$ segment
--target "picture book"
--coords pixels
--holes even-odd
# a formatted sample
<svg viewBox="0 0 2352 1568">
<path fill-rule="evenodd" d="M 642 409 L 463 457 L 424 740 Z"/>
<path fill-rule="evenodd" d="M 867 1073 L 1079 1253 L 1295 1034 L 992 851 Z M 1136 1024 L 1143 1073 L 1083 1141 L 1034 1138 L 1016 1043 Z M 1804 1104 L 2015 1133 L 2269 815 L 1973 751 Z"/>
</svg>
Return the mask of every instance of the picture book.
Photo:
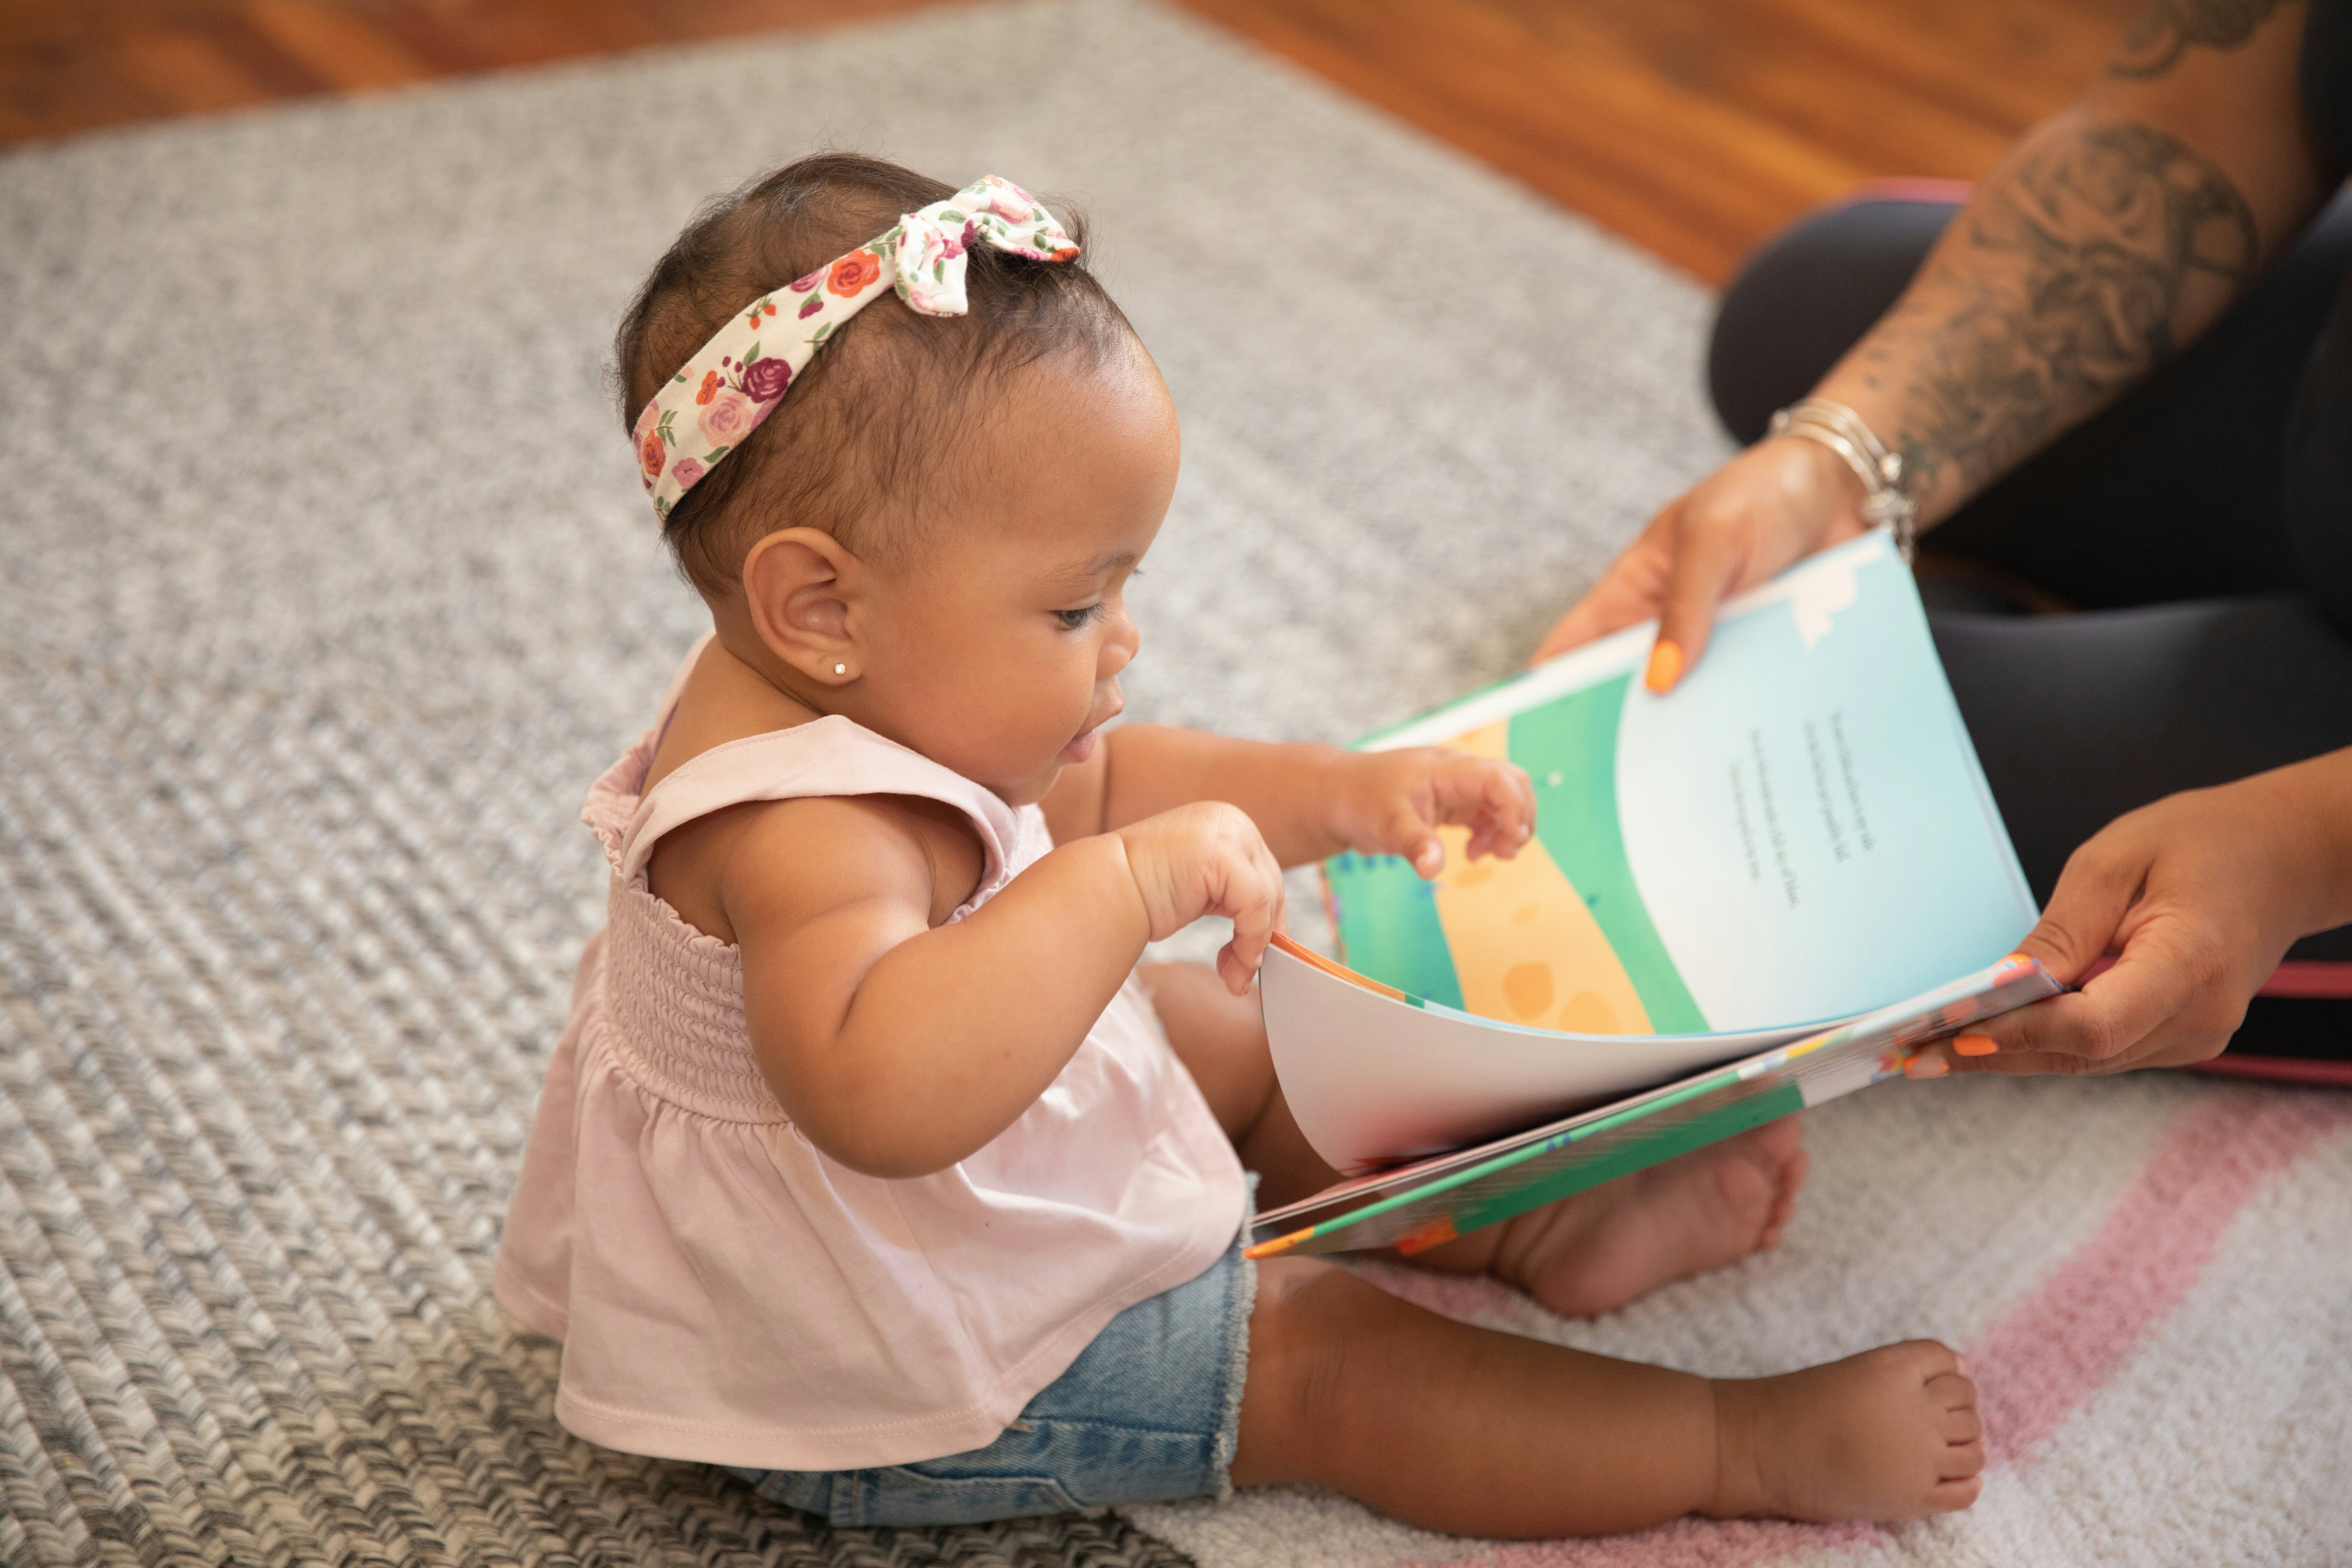
<svg viewBox="0 0 2352 1568">
<path fill-rule="evenodd" d="M 2062 988 L 2036 961 L 2014 953 L 1990 968 L 1911 1001 L 1674 1083 L 1476 1146 L 1358 1177 L 1305 1200 L 1256 1215 L 1247 1255 L 1254 1258 L 1393 1246 L 1407 1255 L 1896 1075 L 1916 1048 L 1990 1016 L 2057 994 Z M 1267 957 L 1265 978 L 1272 989 L 1291 990 L 1290 978 L 1328 963 L 1286 938 Z M 1391 1006 L 1411 1006 L 1410 1000 L 1373 995 Z"/>
<path fill-rule="evenodd" d="M 1884 532 L 1873 531 L 1726 605 L 1706 657 L 1668 697 L 1639 680 L 1655 626 L 1630 628 L 1358 743 L 1365 751 L 1434 743 L 1517 762 L 1531 775 L 1538 800 L 1536 835 L 1513 860 L 1464 858 L 1465 830 L 1447 829 L 1448 865 L 1432 883 L 1398 858 L 1341 855 L 1324 867 L 1340 962 L 1285 943 L 1263 970 L 1262 1000 L 1276 1069 L 1303 1132 L 1328 1163 L 1352 1176 L 1404 1165 L 1381 1181 L 1441 1180 L 1465 1185 L 1571 1180 L 1599 1159 L 1627 1170 L 1780 1114 L 1832 1086 L 1860 1087 L 1938 1029 L 2055 989 L 2037 967 L 2002 967 L 2037 912 L 1937 660 L 1911 576 Z M 1446 1162 L 1478 1145 L 1495 1170 Z M 1387 1215 L 1420 1212 L 1384 1187 Z M 1668 1114 L 1633 1090 L 1678 1097 Z"/>
</svg>

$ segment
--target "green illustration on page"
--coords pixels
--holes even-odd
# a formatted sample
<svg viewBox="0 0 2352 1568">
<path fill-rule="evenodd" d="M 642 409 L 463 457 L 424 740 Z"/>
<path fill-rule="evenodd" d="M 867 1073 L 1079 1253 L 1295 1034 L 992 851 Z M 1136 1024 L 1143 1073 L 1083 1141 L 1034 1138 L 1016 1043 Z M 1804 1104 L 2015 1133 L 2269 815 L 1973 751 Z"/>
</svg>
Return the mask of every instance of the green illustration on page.
<svg viewBox="0 0 2352 1568">
<path fill-rule="evenodd" d="M 1433 743 L 1512 760 L 1528 771 L 1538 795 L 1538 835 L 1514 861 L 1463 859 L 1461 830 L 1448 830 L 1448 867 L 1433 885 L 1395 857 L 1340 856 L 1325 868 L 1346 965 L 1425 1002 L 1523 1027 L 1581 1036 L 1691 1035 L 1777 1029 L 1854 1015 L 1916 994 L 1997 960 L 2033 921 L 2034 908 L 1943 677 L 1908 572 L 1881 533 L 1874 533 L 1814 560 L 1727 608 L 1704 660 L 1669 697 L 1650 693 L 1637 677 L 1652 630 L 1619 635 L 1358 744 L 1364 750 Z"/>
<path fill-rule="evenodd" d="M 2038 964 L 2011 953 L 2037 913 L 1945 679 L 1913 582 L 1885 533 L 1874 532 L 1816 557 L 1725 607 L 1706 658 L 1664 699 L 1638 679 L 1655 626 L 1634 627 L 1359 743 L 1365 750 L 1442 744 L 1523 766 L 1538 793 L 1537 834 L 1512 860 L 1466 860 L 1463 830 L 1447 830 L 1448 864 L 1433 883 L 1396 858 L 1342 855 L 1324 868 L 1343 963 L 1277 939 L 1260 980 L 1267 1037 L 1289 1108 L 1318 1154 L 1348 1177 L 1337 1188 L 1258 1216 L 1252 1254 L 1430 1245 L 1895 1075 L 1921 1043 L 2058 989 Z"/>
</svg>

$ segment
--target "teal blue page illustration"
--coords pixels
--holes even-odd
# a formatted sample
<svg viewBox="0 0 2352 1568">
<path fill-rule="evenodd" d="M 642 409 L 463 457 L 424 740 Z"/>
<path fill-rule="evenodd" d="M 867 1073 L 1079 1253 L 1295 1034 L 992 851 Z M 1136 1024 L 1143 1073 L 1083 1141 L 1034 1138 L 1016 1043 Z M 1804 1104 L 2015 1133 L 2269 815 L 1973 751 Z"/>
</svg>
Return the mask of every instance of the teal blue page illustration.
<svg viewBox="0 0 2352 1568">
<path fill-rule="evenodd" d="M 1654 628 L 1633 628 L 1360 743 L 1367 749 L 1434 743 L 1514 761 L 1531 774 L 1538 800 L 1538 836 L 1515 860 L 1465 862 L 1454 831 L 1445 872 L 1427 884 L 1397 858 L 1342 855 L 1325 868 L 1346 963 L 1366 975 L 1430 1002 L 1527 1027 L 1599 1035 L 1690 1034 L 1795 1026 L 1878 1007 L 1997 961 L 2031 927 L 2036 913 L 1939 666 L 1908 571 L 1876 532 L 1817 557 L 1727 607 L 1705 658 L 1668 697 L 1650 693 L 1635 676 Z"/>
</svg>

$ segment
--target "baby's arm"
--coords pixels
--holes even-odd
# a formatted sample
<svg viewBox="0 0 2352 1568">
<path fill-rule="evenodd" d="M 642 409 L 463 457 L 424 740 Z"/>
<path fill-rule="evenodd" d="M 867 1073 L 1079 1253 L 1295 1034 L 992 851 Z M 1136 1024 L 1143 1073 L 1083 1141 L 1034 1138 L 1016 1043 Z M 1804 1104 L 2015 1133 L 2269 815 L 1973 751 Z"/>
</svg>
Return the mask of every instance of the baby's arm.
<svg viewBox="0 0 2352 1568">
<path fill-rule="evenodd" d="M 1252 818 L 1281 865 L 1315 862 L 1344 850 L 1402 855 L 1427 877 L 1442 868 L 1444 856 L 1434 831 L 1440 824 L 1469 826 L 1468 855 L 1513 855 L 1533 830 L 1533 790 L 1524 771 L 1508 763 L 1435 747 L 1358 754 L 1328 745 L 1256 743 L 1161 726 L 1127 725 L 1108 731 L 1087 763 L 1066 769 L 1044 805 L 1057 842 L 1110 830 L 1190 801 L 1217 800 L 1235 804 Z"/>
<path fill-rule="evenodd" d="M 908 1178 L 943 1169 L 979 1149 L 1018 1118 L 1059 1073 L 1139 958 L 1143 946 L 1211 912 L 1235 919 L 1236 941 L 1219 960 L 1229 984 L 1243 988 L 1281 913 L 1280 873 L 1246 817 L 1228 805 L 1201 805 L 1061 845 L 962 921 L 939 924 L 977 885 L 982 861 L 969 831 L 919 805 L 882 796 L 783 801 L 749 810 L 725 856 L 719 893 L 742 956 L 746 1016 L 754 1056 L 771 1089 L 801 1131 L 832 1158 L 868 1174 Z"/>
</svg>

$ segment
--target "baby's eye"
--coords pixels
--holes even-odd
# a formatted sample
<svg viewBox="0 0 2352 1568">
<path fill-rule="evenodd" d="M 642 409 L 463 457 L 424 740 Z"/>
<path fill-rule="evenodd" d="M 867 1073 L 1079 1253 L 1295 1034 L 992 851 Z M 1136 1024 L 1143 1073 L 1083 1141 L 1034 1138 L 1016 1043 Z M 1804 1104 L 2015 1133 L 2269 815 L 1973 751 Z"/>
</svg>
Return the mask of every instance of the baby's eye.
<svg viewBox="0 0 2352 1568">
<path fill-rule="evenodd" d="M 1101 602 L 1082 608 L 1059 610 L 1052 612 L 1061 623 L 1066 630 L 1074 631 L 1081 629 L 1097 618 L 1105 607 Z"/>
</svg>

